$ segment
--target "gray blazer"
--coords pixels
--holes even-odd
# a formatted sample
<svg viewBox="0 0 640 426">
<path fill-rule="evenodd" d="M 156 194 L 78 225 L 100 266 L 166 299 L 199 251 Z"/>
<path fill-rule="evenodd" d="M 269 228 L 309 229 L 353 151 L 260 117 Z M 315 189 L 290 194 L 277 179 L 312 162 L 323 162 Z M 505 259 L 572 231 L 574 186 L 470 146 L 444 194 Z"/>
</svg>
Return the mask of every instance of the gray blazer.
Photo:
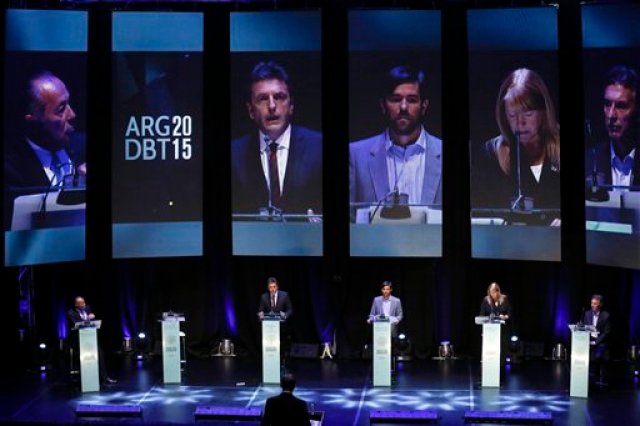
<svg viewBox="0 0 640 426">
<path fill-rule="evenodd" d="M 354 142 L 349 144 L 349 184 L 350 202 L 379 202 L 391 191 L 389 187 L 385 143 L 385 132 L 373 137 Z M 442 140 L 425 131 L 427 139 L 426 145 L 425 172 L 421 199 L 421 203 L 427 205 L 441 205 L 442 201 L 441 191 L 442 151 Z"/>
<path fill-rule="evenodd" d="M 390 307 L 389 314 L 391 325 L 391 333 L 392 337 L 397 337 L 397 326 L 399 322 L 403 320 L 403 311 L 401 301 L 399 298 L 392 296 L 391 295 L 389 299 L 391 304 Z M 384 314 L 383 305 L 384 296 L 378 296 L 373 299 L 373 301 L 370 312 L 369 320 L 373 320 L 376 316 Z"/>
</svg>

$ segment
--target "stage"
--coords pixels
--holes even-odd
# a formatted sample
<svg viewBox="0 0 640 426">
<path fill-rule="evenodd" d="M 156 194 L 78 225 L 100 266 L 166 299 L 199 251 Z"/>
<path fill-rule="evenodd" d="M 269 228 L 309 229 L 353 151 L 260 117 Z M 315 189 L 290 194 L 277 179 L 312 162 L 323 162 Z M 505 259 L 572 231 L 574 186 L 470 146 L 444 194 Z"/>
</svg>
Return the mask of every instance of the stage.
<svg viewBox="0 0 640 426">
<path fill-rule="evenodd" d="M 371 363 L 367 360 L 290 359 L 286 368 L 299 379 L 295 394 L 308 402 L 311 409 L 324 412 L 324 425 L 345 425 L 360 426 L 370 424 L 370 412 L 378 410 L 428 410 L 437 412 L 439 425 L 459 425 L 465 423 L 464 414 L 470 411 L 501 411 L 531 413 L 551 413 L 554 425 L 637 425 L 640 418 L 640 381 L 627 361 L 610 361 L 607 371 L 608 386 L 601 388 L 591 386 L 589 399 L 570 398 L 568 394 L 569 378 L 569 362 L 538 359 L 505 366 L 500 389 L 480 389 L 480 362 L 475 359 L 462 358 L 442 360 L 416 360 L 398 362 L 396 379 L 392 388 L 374 388 L 371 383 Z M 258 424 L 258 421 L 214 421 L 194 418 L 196 407 L 207 406 L 246 408 L 262 408 L 267 397 L 280 393 L 279 386 L 261 386 L 261 359 L 249 357 L 219 357 L 187 359 L 181 385 L 164 386 L 161 381 L 162 362 L 159 356 L 140 361 L 131 356 L 116 355 L 108 358 L 110 375 L 119 380 L 117 384 L 102 387 L 99 393 L 80 394 L 78 381 L 58 367 L 44 374 L 36 370 L 6 369 L 2 376 L 0 389 L 2 422 L 59 424 L 66 423 L 133 424 Z M 79 417 L 75 411 L 80 404 L 141 406 L 141 415 L 126 417 Z"/>
</svg>

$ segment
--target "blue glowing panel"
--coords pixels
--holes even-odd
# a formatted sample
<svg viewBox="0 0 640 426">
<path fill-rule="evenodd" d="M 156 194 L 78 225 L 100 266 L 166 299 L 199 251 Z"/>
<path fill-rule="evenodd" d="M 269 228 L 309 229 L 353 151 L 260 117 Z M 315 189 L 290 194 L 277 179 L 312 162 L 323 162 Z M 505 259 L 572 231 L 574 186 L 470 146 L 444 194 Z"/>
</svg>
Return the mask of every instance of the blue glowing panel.
<svg viewBox="0 0 640 426">
<path fill-rule="evenodd" d="M 320 17 L 318 12 L 246 12 L 244 13 L 232 13 L 230 17 L 231 21 L 230 48 L 232 52 L 259 52 L 320 51 L 321 41 Z"/>
<path fill-rule="evenodd" d="M 233 255 L 278 255 L 319 256 L 323 254 L 322 150 L 320 16 L 319 12 L 243 12 L 230 14 L 231 85 L 232 101 L 231 109 L 231 166 Z"/>
<path fill-rule="evenodd" d="M 86 60 L 88 21 L 87 12 L 31 10 L 18 10 L 8 9 L 5 16 L 6 39 L 4 58 L 4 123 L 14 123 L 4 127 L 4 195 L 5 265 L 9 266 L 81 260 L 85 257 L 85 225 L 86 173 L 88 168 L 86 160 L 87 140 L 85 131 L 86 111 Z M 28 86 L 37 96 L 32 100 L 25 93 Z M 53 95 L 46 98 L 41 96 L 45 92 Z M 44 114 L 49 109 L 57 114 Z"/>
<path fill-rule="evenodd" d="M 561 260 L 560 219 L 560 127 L 558 115 L 558 57 L 557 9 L 553 7 L 468 10 L 470 148 L 472 257 L 484 258 L 557 261 Z"/>
<path fill-rule="evenodd" d="M 150 13 L 118 12 L 113 14 L 113 99 L 112 190 L 113 256 L 117 258 L 139 257 L 200 256 L 202 252 L 202 80 L 203 18 L 202 13 Z"/>
<path fill-rule="evenodd" d="M 583 5 L 582 11 L 585 135 L 584 155 L 585 161 L 585 205 L 587 262 L 595 264 L 640 269 L 640 169 L 638 133 L 637 107 L 638 73 L 640 69 L 640 5 L 628 4 L 613 5 Z M 631 157 L 635 149 L 635 160 Z"/>
<path fill-rule="evenodd" d="M 418 11 L 379 10 L 375 11 L 350 11 L 349 16 L 349 171 L 350 252 L 352 256 L 383 256 L 439 257 L 442 253 L 442 163 L 443 143 L 441 139 L 441 85 L 441 16 L 439 11 Z M 408 111 L 407 117 L 398 117 L 394 111 L 399 110 Z"/>
</svg>

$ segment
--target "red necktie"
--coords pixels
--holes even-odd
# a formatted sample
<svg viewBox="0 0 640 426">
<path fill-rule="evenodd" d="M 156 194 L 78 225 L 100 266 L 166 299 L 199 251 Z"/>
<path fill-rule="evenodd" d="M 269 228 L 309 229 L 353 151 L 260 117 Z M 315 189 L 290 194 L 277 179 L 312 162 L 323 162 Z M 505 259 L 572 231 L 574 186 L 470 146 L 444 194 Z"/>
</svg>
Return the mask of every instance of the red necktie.
<svg viewBox="0 0 640 426">
<path fill-rule="evenodd" d="M 271 204 L 275 206 L 280 206 L 281 194 L 278 167 L 277 154 L 278 144 L 272 141 L 269 145 L 269 174 L 271 194 Z"/>
</svg>

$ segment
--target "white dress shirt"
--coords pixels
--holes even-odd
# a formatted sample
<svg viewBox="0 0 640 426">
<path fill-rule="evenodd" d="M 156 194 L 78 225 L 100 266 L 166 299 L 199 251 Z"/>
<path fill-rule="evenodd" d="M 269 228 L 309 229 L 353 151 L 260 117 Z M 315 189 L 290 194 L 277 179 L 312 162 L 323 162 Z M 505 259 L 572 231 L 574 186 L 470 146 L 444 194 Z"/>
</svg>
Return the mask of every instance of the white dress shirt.
<svg viewBox="0 0 640 426">
<path fill-rule="evenodd" d="M 277 156 L 279 180 L 280 182 L 280 193 L 283 194 L 285 175 L 288 158 L 291 134 L 291 125 L 289 125 L 283 134 L 275 141 L 270 140 L 268 136 L 259 131 L 260 149 L 260 157 L 266 182 L 270 185 L 269 170 L 269 160 L 270 150 L 269 145 L 271 142 L 275 142 L 278 146 L 276 154 Z"/>
</svg>

